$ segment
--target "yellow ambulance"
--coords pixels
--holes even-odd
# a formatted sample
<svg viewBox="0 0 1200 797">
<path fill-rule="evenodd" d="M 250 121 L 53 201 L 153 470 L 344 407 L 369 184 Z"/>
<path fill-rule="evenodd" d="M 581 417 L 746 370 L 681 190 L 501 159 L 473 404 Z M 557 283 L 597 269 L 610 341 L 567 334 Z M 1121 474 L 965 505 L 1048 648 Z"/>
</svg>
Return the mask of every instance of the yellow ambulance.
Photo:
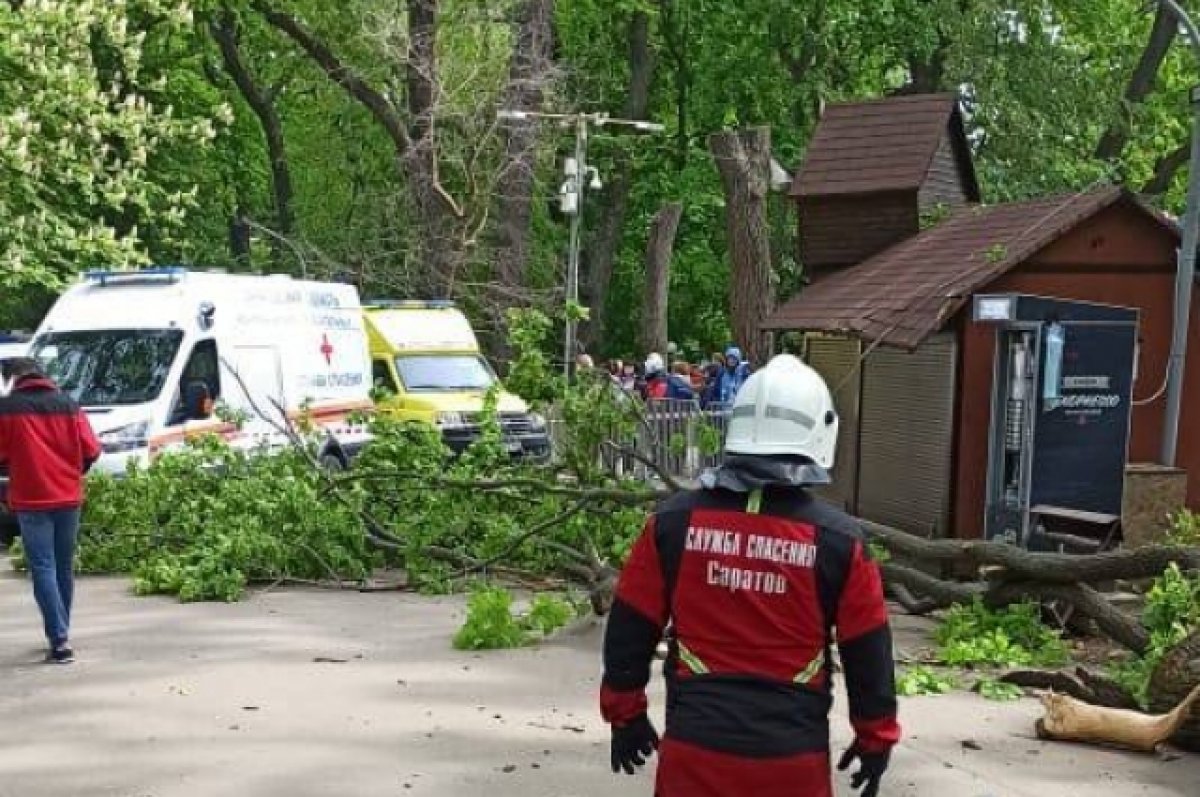
<svg viewBox="0 0 1200 797">
<path fill-rule="evenodd" d="M 377 411 L 395 418 L 435 424 L 447 445 L 456 452 L 461 452 L 480 436 L 479 421 L 487 392 L 499 383 L 495 372 L 483 354 L 467 317 L 450 301 L 368 301 L 364 306 L 372 365 L 372 376 L 377 398 Z M 522 399 L 500 388 L 498 395 L 498 409 L 505 445 L 514 458 L 544 459 L 550 456 L 550 443 L 545 419 L 530 410 Z"/>
</svg>

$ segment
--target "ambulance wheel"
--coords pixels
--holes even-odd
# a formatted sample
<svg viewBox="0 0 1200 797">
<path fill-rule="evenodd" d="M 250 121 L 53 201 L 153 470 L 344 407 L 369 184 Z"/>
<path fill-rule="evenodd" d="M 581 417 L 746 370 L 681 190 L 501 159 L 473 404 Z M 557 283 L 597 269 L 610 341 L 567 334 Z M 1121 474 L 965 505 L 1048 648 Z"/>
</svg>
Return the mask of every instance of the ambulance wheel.
<svg viewBox="0 0 1200 797">
<path fill-rule="evenodd" d="M 337 450 L 328 450 L 319 457 L 320 464 L 327 472 L 334 473 L 338 473 L 346 469 L 346 463 L 342 455 Z"/>
</svg>

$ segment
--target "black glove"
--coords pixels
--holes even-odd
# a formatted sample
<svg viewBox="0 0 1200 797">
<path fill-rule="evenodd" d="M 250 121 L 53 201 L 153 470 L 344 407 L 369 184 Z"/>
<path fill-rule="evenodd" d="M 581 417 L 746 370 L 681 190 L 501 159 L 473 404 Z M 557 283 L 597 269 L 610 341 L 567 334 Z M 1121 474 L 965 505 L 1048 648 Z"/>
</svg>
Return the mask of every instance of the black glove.
<svg viewBox="0 0 1200 797">
<path fill-rule="evenodd" d="M 643 713 L 621 727 L 612 726 L 611 763 L 613 773 L 619 773 L 622 769 L 629 775 L 635 774 L 635 768 L 643 766 L 658 747 L 659 736 L 647 715 Z"/>
<path fill-rule="evenodd" d="M 856 742 L 843 754 L 837 766 L 838 771 L 846 771 L 857 758 L 861 764 L 860 769 L 851 776 L 851 787 L 856 790 L 863 787 L 860 797 L 877 797 L 881 780 L 889 764 L 890 750 L 873 753 L 863 751 Z"/>
</svg>

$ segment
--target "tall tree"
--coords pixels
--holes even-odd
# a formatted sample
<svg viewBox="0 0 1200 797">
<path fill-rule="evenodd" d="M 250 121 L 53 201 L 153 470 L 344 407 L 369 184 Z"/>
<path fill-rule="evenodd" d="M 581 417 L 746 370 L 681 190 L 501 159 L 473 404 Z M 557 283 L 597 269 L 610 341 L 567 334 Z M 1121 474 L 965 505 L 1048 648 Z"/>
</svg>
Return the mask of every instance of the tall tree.
<svg viewBox="0 0 1200 797">
<path fill-rule="evenodd" d="M 592 347 L 604 340 L 606 333 L 608 296 L 614 267 L 626 226 L 633 180 L 633 166 L 629 154 L 623 151 L 617 155 L 614 175 L 610 181 L 604 211 L 599 222 L 599 227 L 591 239 L 587 251 L 587 295 L 591 321 L 585 328 L 585 339 Z M 647 117 L 655 65 L 655 56 L 651 46 L 649 28 L 649 15 L 643 8 L 635 10 L 628 24 L 628 54 L 629 76 L 628 89 L 623 108 L 624 118 L 641 120 Z"/>
<path fill-rule="evenodd" d="M 241 48 L 241 25 L 232 9 L 227 4 L 219 9 L 209 25 L 211 34 L 218 46 L 224 68 L 260 124 L 266 148 L 270 169 L 274 215 L 272 249 L 277 267 L 283 261 L 285 240 L 294 233 L 293 189 L 282 121 L 276 105 L 281 86 L 263 86 L 244 57 Z M 233 232 L 231 246 L 236 256 L 248 257 L 248 247 L 243 243 L 246 233 Z M 238 207 L 235 212 L 235 229 L 248 226 L 244 218 L 246 214 L 245 207 Z"/>
<path fill-rule="evenodd" d="M 671 202 L 661 207 L 652 220 L 646 250 L 646 278 L 642 309 L 642 331 L 640 341 L 644 352 L 667 352 L 669 342 L 668 311 L 671 261 L 675 239 L 683 211 L 683 203 Z"/>
<path fill-rule="evenodd" d="M 466 243 L 462 208 L 441 182 L 436 120 L 439 95 L 437 46 L 438 22 L 438 0 L 406 0 L 408 45 L 405 63 L 406 104 L 402 107 L 335 53 L 330 44 L 301 21 L 296 15 L 279 9 L 267 0 L 253 0 L 252 4 L 270 24 L 290 38 L 336 83 L 367 109 L 391 139 L 398 166 L 408 182 L 420 245 L 417 257 L 425 265 L 422 288 L 439 296 L 451 293 L 463 262 Z"/>
<path fill-rule="evenodd" d="M 761 329 L 761 323 L 774 306 L 774 285 L 771 271 L 770 232 L 768 210 L 770 179 L 771 139 L 769 128 L 758 128 L 724 131 L 712 135 L 708 141 L 723 183 L 726 202 L 726 232 L 732 271 L 730 290 L 731 324 L 735 341 L 741 345 L 751 362 L 761 362 L 769 352 L 766 336 Z"/>
<path fill-rule="evenodd" d="M 502 286 L 525 287 L 533 213 L 540 123 L 535 119 L 514 119 L 506 121 L 504 130 L 505 158 L 498 176 L 497 243 L 494 259 L 494 277 Z M 554 74 L 553 51 L 553 0 L 524 0 L 519 7 L 514 45 L 503 104 L 506 109 L 537 112 L 541 110 Z"/>
</svg>

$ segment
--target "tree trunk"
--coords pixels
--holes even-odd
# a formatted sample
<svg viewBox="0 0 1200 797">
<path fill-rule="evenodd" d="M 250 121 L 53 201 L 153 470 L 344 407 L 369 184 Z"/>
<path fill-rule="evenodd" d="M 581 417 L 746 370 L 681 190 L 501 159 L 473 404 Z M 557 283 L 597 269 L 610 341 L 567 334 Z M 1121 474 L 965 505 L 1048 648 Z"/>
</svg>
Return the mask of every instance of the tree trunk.
<svg viewBox="0 0 1200 797">
<path fill-rule="evenodd" d="M 406 70 L 410 146 L 403 156 L 417 216 L 420 246 L 419 259 L 428 266 L 425 290 L 434 296 L 447 297 L 454 293 L 458 269 L 462 265 L 464 240 L 458 223 L 462 212 L 441 185 L 439 173 L 439 154 L 435 122 L 440 89 L 437 50 L 439 0 L 407 0 L 408 37 L 409 41 Z"/>
<path fill-rule="evenodd" d="M 1178 23 L 1173 12 L 1159 3 L 1149 38 L 1131 77 L 1113 120 L 1102 136 L 1095 153 L 1096 158 L 1103 160 L 1114 160 L 1119 158 L 1129 138 L 1133 107 L 1143 102 L 1152 90 L 1160 69 L 1178 29 Z"/>
<path fill-rule="evenodd" d="M 691 145 L 688 116 L 691 81 L 690 47 L 691 43 L 691 10 L 686 0 L 660 0 L 661 16 L 661 26 L 673 72 L 676 125 L 674 155 L 676 169 L 681 170 L 686 166 Z"/>
<path fill-rule="evenodd" d="M 328 44 L 292 14 L 276 8 L 271 0 L 251 0 L 251 5 L 274 27 L 294 41 L 326 74 L 372 115 L 392 140 L 401 173 L 407 178 L 415 219 L 419 249 L 411 259 L 421 265 L 417 283 L 408 288 L 439 297 L 452 294 L 466 243 L 462 209 L 440 183 L 435 122 L 439 89 L 436 50 L 439 0 L 406 0 L 409 41 L 406 63 L 407 115 L 402 112 L 391 99 L 338 57 Z"/>
<path fill-rule="evenodd" d="M 605 339 L 608 291 L 624 231 L 633 179 L 632 166 L 627 154 L 621 153 L 617 159 L 614 175 L 609 181 L 608 202 L 596 233 L 585 253 L 588 279 L 586 288 L 587 302 L 590 309 L 590 322 L 584 325 L 582 332 L 587 347 L 592 350 Z M 629 29 L 629 51 L 630 85 L 623 113 L 628 119 L 645 119 L 648 110 L 650 89 L 655 67 L 655 59 L 650 43 L 648 14 L 644 11 L 635 11 Z"/>
<path fill-rule="evenodd" d="M 774 306 L 774 286 L 770 266 L 770 230 L 768 214 L 771 151 L 769 129 L 760 127 L 736 131 L 725 131 L 711 135 L 708 141 L 724 186 L 727 243 L 732 264 L 731 324 L 735 343 L 743 348 L 749 361 L 761 364 L 768 353 L 767 337 L 761 329 L 761 323 Z"/>
<path fill-rule="evenodd" d="M 505 155 L 498 182 L 500 193 L 497 208 L 497 241 L 494 257 L 493 278 L 505 287 L 520 288 L 525 286 L 535 184 L 539 122 L 535 120 L 510 120 L 505 123 Z M 554 0 L 527 0 L 521 5 L 503 108 L 530 111 L 541 111 L 547 87 L 552 78 L 553 26 Z"/>
<path fill-rule="evenodd" d="M 281 265 L 285 253 L 282 239 L 293 234 L 294 218 L 292 206 L 293 190 L 281 119 L 275 105 L 273 93 L 259 84 L 250 68 L 243 59 L 240 47 L 240 27 L 234 13 L 224 7 L 210 25 L 211 35 L 218 45 L 226 71 L 260 123 L 267 149 L 274 205 L 274 231 L 280 238 L 272 237 L 273 258 L 277 266 Z"/>
<path fill-rule="evenodd" d="M 666 352 L 668 344 L 668 304 L 670 273 L 670 266 L 675 238 L 684 208 L 680 202 L 672 202 L 665 205 L 657 212 L 651 223 L 646 255 L 645 289 L 642 310 L 642 329 L 641 340 L 642 350 L 646 352 Z"/>
<path fill-rule="evenodd" d="M 1175 176 L 1190 160 L 1190 142 L 1156 160 L 1153 174 L 1142 189 L 1142 193 L 1151 196 L 1160 196 L 1166 194 L 1170 188 Z"/>
<path fill-rule="evenodd" d="M 1174 735 L 1190 714 L 1192 707 L 1200 698 L 1200 685 L 1196 685 L 1185 698 L 1166 713 L 1159 715 L 1149 715 L 1133 711 L 1094 706 L 1065 695 L 1050 693 L 1042 696 L 1042 702 L 1047 715 L 1036 723 L 1036 731 L 1039 738 L 1118 746 L 1144 752 L 1157 752 L 1160 746 Z"/>
<path fill-rule="evenodd" d="M 1149 709 L 1155 712 L 1166 712 L 1183 700 L 1186 695 L 1200 684 L 1200 630 L 1194 632 L 1165 655 L 1152 674 L 1148 691 Z M 1194 710 L 1189 718 L 1171 739 L 1172 743 L 1189 750 L 1200 752 L 1200 711 Z"/>
<path fill-rule="evenodd" d="M 252 264 L 251 257 L 251 250 L 252 232 L 247 220 L 247 213 L 239 200 L 229 223 L 229 244 L 230 252 L 239 269 L 247 272 Z"/>
</svg>

